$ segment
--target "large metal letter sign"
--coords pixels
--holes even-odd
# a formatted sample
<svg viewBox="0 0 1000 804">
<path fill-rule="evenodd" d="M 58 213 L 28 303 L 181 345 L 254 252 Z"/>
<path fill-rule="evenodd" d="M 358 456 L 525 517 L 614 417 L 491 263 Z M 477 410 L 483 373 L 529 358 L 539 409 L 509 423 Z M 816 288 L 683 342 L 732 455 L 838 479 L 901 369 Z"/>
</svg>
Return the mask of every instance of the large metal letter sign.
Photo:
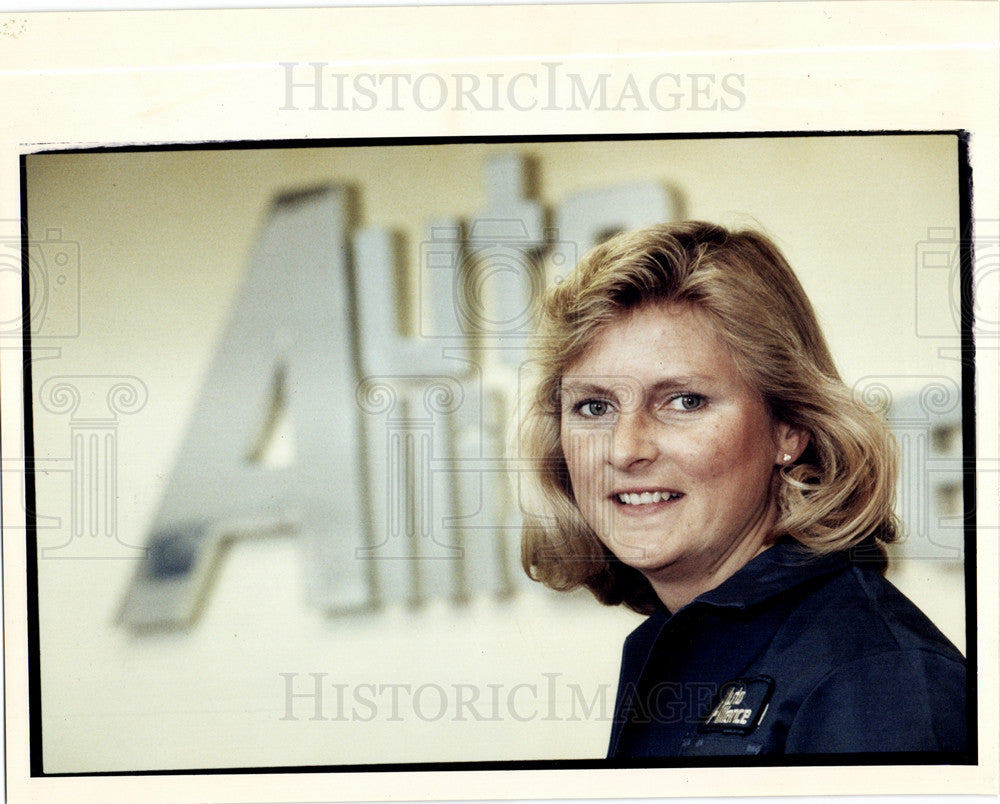
<svg viewBox="0 0 1000 804">
<path fill-rule="evenodd" d="M 394 313 L 406 300 L 396 299 L 397 244 L 394 232 L 376 227 L 351 231 L 346 187 L 327 188 L 284 196 L 272 209 L 204 385 L 154 523 L 146 553 L 122 606 L 121 622 L 136 629 L 184 624 L 192 619 L 218 551 L 234 534 L 279 529 L 295 530 L 302 544 L 308 603 L 333 613 L 393 601 L 417 603 L 437 595 L 459 600 L 478 592 L 512 592 L 517 562 L 518 513 L 508 489 L 504 431 L 513 413 L 513 400 L 547 266 L 553 280 L 573 267 L 582 252 L 612 232 L 671 218 L 668 190 L 651 181 L 575 193 L 557 208 L 555 229 L 545 227 L 545 208 L 526 194 L 526 160 L 518 153 L 494 154 L 485 165 L 485 205 L 464 227 L 457 217 L 429 221 L 418 268 L 419 315 L 415 334 L 399 333 Z M 292 422 L 295 449 L 290 466 L 274 467 L 258 459 L 263 432 L 273 432 L 282 414 Z"/>
<path fill-rule="evenodd" d="M 396 257 L 392 232 L 367 228 L 354 235 L 354 251 L 363 380 L 358 393 L 366 437 L 371 508 L 370 546 L 357 552 L 370 563 L 379 601 L 420 602 L 433 595 L 464 599 L 477 589 L 505 590 L 496 547 L 499 512 L 485 501 L 482 483 L 465 483 L 470 475 L 481 476 L 482 443 L 485 438 L 483 376 L 470 355 L 468 334 L 458 319 L 459 310 L 474 318 L 479 308 L 468 309 L 464 251 L 459 223 L 453 220 L 433 220 L 422 250 L 420 335 L 406 338 L 397 332 L 392 313 L 399 305 L 391 279 Z M 477 529 L 468 519 L 488 507 L 489 527 Z"/>
<path fill-rule="evenodd" d="M 453 336 L 446 340 L 403 337 L 397 330 L 393 312 L 400 307 L 393 288 L 396 249 L 392 231 L 366 228 L 354 234 L 354 249 L 361 356 L 364 378 L 357 398 L 363 414 L 369 464 L 368 481 L 371 492 L 370 545 L 358 551 L 358 557 L 370 562 L 379 602 L 401 599 L 414 604 L 431 594 L 459 597 L 461 554 L 456 529 L 445 525 L 453 519 L 453 487 L 447 478 L 433 478 L 433 463 L 450 459 L 453 453 L 451 415 L 466 402 L 461 377 L 470 371 L 465 339 Z M 452 275 L 441 272 L 431 276 L 435 324 L 450 316 Z M 455 239 L 451 250 L 459 249 L 460 241 Z"/>
<path fill-rule="evenodd" d="M 667 189 L 658 183 L 650 181 L 640 181 L 613 187 L 582 191 L 574 194 L 560 204 L 557 215 L 558 232 L 561 240 L 576 243 L 581 256 L 586 251 L 616 233 L 670 220 L 675 216 L 675 210 Z"/>
<path fill-rule="evenodd" d="M 542 291 L 541 256 L 545 248 L 544 210 L 540 204 L 524 197 L 526 165 L 518 153 L 496 155 L 487 162 L 485 173 L 487 205 L 472 221 L 469 229 L 468 248 L 470 259 L 467 292 L 462 312 L 465 326 L 478 337 L 487 338 L 498 359 L 515 367 L 523 362 L 525 341 L 533 328 L 533 304 Z"/>
<path fill-rule="evenodd" d="M 183 624 L 192 618 L 216 553 L 224 538 L 249 530 L 297 527 L 302 538 L 307 593 L 311 603 L 331 611 L 367 605 L 370 591 L 363 566 L 354 556 L 358 535 L 364 533 L 358 408 L 354 402 L 357 382 L 347 250 L 348 210 L 347 188 L 332 188 L 281 197 L 273 207 L 210 368 L 152 528 L 147 555 L 128 590 L 120 620 L 134 628 Z M 272 469 L 250 459 L 254 437 L 284 393 L 295 432 L 295 461 L 292 467 Z"/>
</svg>

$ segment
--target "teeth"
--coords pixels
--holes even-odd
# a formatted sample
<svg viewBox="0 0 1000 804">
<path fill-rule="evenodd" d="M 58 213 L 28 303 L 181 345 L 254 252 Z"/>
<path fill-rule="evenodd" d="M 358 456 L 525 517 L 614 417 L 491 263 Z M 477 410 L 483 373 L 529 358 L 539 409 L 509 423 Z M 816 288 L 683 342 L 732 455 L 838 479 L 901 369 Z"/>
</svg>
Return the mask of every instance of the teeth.
<svg viewBox="0 0 1000 804">
<path fill-rule="evenodd" d="M 620 493 L 616 495 L 619 501 L 627 505 L 641 505 L 655 503 L 666 500 L 678 499 L 681 495 L 680 493 L 655 491 L 656 492 L 628 493 Z"/>
</svg>

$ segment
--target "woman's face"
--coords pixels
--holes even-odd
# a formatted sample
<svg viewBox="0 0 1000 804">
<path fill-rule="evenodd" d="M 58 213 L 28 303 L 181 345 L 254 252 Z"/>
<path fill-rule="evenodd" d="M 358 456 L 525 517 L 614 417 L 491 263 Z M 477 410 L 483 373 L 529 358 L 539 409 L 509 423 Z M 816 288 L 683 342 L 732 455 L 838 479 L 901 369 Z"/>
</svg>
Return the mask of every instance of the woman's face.
<svg viewBox="0 0 1000 804">
<path fill-rule="evenodd" d="M 765 548 L 778 510 L 770 492 L 773 473 L 787 451 L 795 459 L 806 444 L 799 432 L 773 421 L 760 395 L 743 381 L 729 352 L 703 313 L 690 306 L 642 306 L 607 326 L 562 377 L 561 440 L 576 502 L 588 523 L 611 552 L 623 562 L 643 572 L 668 607 L 674 610 L 705 590 L 713 588 Z"/>
</svg>

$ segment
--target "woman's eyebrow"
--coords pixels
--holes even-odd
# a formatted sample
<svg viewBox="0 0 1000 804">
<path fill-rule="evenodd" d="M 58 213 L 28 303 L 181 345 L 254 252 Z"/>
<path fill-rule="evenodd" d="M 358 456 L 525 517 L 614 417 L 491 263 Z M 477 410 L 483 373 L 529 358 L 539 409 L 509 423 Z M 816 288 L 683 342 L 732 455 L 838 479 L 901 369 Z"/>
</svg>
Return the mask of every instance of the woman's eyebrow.
<svg viewBox="0 0 1000 804">
<path fill-rule="evenodd" d="M 596 383 L 592 381 L 574 380 L 569 380 L 563 379 L 561 386 L 561 390 L 563 394 L 586 396 L 590 395 L 603 396 L 612 396 L 615 392 L 611 384 L 604 385 Z"/>
<path fill-rule="evenodd" d="M 691 390 L 698 388 L 712 385 L 712 378 L 702 375 L 684 375 L 662 378 L 649 387 L 647 391 L 654 394 L 662 391 L 679 390 Z"/>
<path fill-rule="evenodd" d="M 576 395 L 613 395 L 624 388 L 632 388 L 639 383 L 635 378 L 623 375 L 619 378 L 613 377 L 602 378 L 599 383 L 595 378 L 563 379 L 561 388 L 564 393 Z M 650 386 L 643 386 L 644 392 L 655 394 L 659 392 L 712 385 L 712 378 L 703 375 L 691 374 L 665 377 L 660 378 Z"/>
</svg>

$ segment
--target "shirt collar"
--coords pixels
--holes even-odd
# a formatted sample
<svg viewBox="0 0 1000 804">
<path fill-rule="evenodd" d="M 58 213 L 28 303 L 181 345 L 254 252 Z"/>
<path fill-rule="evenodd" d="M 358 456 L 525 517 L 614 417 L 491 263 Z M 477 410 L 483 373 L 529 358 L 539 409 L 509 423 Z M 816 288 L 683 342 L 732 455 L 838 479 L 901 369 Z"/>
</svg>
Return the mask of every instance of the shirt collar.
<svg viewBox="0 0 1000 804">
<path fill-rule="evenodd" d="M 740 570 L 717 587 L 701 595 L 694 601 L 710 605 L 743 608 L 756 604 L 814 578 L 844 569 L 848 566 L 848 561 L 842 553 L 819 555 L 791 539 L 784 539 L 758 555 Z"/>
<path fill-rule="evenodd" d="M 702 594 L 677 612 L 700 605 L 738 609 L 743 609 L 757 604 L 815 578 L 842 570 L 850 565 L 844 553 L 817 554 L 790 538 L 785 538 L 756 556 L 742 568 L 716 587 Z M 662 620 L 670 619 L 671 615 L 666 609 L 659 609 L 653 619 Z"/>
</svg>

